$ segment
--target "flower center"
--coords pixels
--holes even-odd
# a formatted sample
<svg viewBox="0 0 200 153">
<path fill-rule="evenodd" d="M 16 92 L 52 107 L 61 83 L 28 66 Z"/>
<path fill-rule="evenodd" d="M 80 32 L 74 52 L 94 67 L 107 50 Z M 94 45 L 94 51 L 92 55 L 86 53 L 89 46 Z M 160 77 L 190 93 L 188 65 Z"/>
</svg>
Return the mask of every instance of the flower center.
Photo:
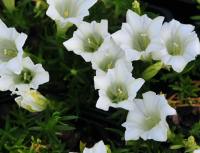
<svg viewBox="0 0 200 153">
<path fill-rule="evenodd" d="M 156 126 L 160 121 L 160 117 L 157 115 L 153 115 L 146 117 L 146 118 L 144 122 L 145 126 L 144 125 L 145 129 L 145 130 L 149 130 Z"/>
<path fill-rule="evenodd" d="M 133 43 L 134 47 L 135 50 L 142 51 L 146 50 L 146 49 L 148 46 L 150 42 L 150 40 L 147 34 L 145 33 L 139 33 Z"/>
<path fill-rule="evenodd" d="M 172 40 L 170 41 L 168 41 L 167 44 L 167 50 L 169 54 L 174 56 L 177 55 L 182 55 L 183 53 L 182 48 L 180 44 L 180 42 Z"/>
<path fill-rule="evenodd" d="M 86 52 L 93 52 L 97 51 L 99 47 L 100 47 L 103 42 L 103 40 L 102 36 L 96 33 L 97 34 L 90 35 L 90 36 L 86 38 L 85 45 L 84 49 L 85 49 Z"/>
<path fill-rule="evenodd" d="M 112 57 L 106 57 L 100 64 L 100 66 L 99 66 L 101 70 L 103 70 L 105 72 L 109 71 L 107 70 L 110 69 L 114 68 L 116 61 L 117 60 Z"/>
<path fill-rule="evenodd" d="M 3 49 L 3 51 L 2 51 L 0 56 L 2 61 L 7 61 L 17 56 L 17 51 L 13 49 Z"/>
<path fill-rule="evenodd" d="M 8 40 L 0 39 L 0 61 L 6 62 L 13 58 L 17 56 L 18 52 L 15 45 L 13 41 Z"/>
<path fill-rule="evenodd" d="M 28 69 L 26 69 L 22 70 L 22 71 L 18 77 L 17 80 L 20 82 L 22 82 L 26 84 L 29 84 L 32 80 L 34 76 L 34 74 L 32 73 L 33 72 Z"/>
<path fill-rule="evenodd" d="M 109 87 L 107 91 L 107 95 L 113 103 L 118 103 L 127 99 L 128 99 L 128 92 L 125 86 L 121 83 L 117 83 L 113 84 Z"/>
</svg>

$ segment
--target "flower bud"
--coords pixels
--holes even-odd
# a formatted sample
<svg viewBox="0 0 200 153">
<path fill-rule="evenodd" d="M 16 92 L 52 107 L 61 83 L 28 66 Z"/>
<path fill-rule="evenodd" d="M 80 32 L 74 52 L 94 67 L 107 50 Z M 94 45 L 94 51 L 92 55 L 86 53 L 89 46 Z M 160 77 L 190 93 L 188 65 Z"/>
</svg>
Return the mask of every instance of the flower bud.
<svg viewBox="0 0 200 153">
<path fill-rule="evenodd" d="M 142 78 L 146 80 L 150 80 L 152 78 L 160 71 L 163 66 L 163 63 L 160 61 L 156 63 L 152 65 L 151 65 L 145 69 L 142 75 L 143 77 Z"/>
<path fill-rule="evenodd" d="M 47 105 L 48 105 L 48 101 L 41 93 L 36 90 L 29 90 L 27 91 L 21 91 L 16 93 L 21 96 L 18 96 L 20 97 L 15 98 L 16 103 L 21 107 L 31 112 L 40 112 L 46 109 Z"/>
</svg>

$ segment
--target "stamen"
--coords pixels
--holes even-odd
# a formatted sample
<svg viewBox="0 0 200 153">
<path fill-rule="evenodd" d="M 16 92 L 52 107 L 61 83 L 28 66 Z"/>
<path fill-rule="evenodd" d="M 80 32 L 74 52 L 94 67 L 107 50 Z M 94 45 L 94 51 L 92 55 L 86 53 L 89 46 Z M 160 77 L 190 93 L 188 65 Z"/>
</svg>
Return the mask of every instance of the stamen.
<svg viewBox="0 0 200 153">
<path fill-rule="evenodd" d="M 32 72 L 33 71 L 31 71 L 27 69 L 24 70 L 23 69 L 20 75 L 19 74 L 18 80 L 19 82 L 23 82 L 23 83 L 27 84 L 31 82 L 34 76 Z"/>
<path fill-rule="evenodd" d="M 139 50 L 137 51 L 142 51 L 146 50 L 146 49 L 148 46 L 150 42 L 150 40 L 148 36 L 148 34 L 144 33 L 139 33 L 135 39 L 134 42 L 134 49 Z"/>
<path fill-rule="evenodd" d="M 17 52 L 15 50 L 9 49 L 4 49 L 3 51 L 3 55 L 7 57 L 13 57 L 17 56 Z"/>
<path fill-rule="evenodd" d="M 108 88 L 107 94 L 110 99 L 113 103 L 118 103 L 127 99 L 128 99 L 128 92 L 125 86 L 120 83 L 121 84 L 114 84 L 109 87 L 111 88 Z"/>
<path fill-rule="evenodd" d="M 176 56 L 177 55 L 181 55 L 182 53 L 182 49 L 180 43 L 176 40 L 169 40 L 167 43 L 167 49 L 169 54 L 172 55 Z"/>
<path fill-rule="evenodd" d="M 65 19 L 66 18 L 70 15 L 69 14 L 68 10 L 65 10 L 63 16 L 64 14 Z"/>
<path fill-rule="evenodd" d="M 116 56 L 115 58 L 111 56 L 107 56 L 109 57 L 105 57 L 105 59 L 100 62 L 99 67 L 99 68 L 105 72 L 106 72 L 110 69 L 114 68 L 115 64 L 117 60 Z"/>
<path fill-rule="evenodd" d="M 101 45 L 103 41 L 102 37 L 98 34 L 96 34 L 89 36 L 86 40 L 85 47 L 85 51 L 90 52 L 95 52 Z"/>
</svg>

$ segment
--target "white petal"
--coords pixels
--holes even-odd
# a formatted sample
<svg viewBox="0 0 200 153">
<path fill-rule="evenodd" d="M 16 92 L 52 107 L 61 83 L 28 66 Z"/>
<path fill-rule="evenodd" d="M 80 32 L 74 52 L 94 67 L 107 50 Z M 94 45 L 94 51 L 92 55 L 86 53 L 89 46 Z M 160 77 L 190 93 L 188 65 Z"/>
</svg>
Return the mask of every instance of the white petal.
<svg viewBox="0 0 200 153">
<path fill-rule="evenodd" d="M 164 17 L 159 16 L 159 17 L 156 18 L 152 20 L 152 21 L 148 29 L 148 32 L 151 37 L 158 36 L 156 35 L 160 34 L 161 29 L 163 21 L 164 21 Z"/>
<path fill-rule="evenodd" d="M 126 23 L 123 23 L 122 26 L 122 30 L 120 30 L 112 34 L 112 37 L 114 40 L 118 45 L 125 44 L 129 46 L 133 45 L 132 44 L 132 39 L 131 35 L 132 31 L 130 26 Z"/>
<path fill-rule="evenodd" d="M 79 3 L 80 7 L 81 8 L 88 9 L 94 5 L 97 1 L 98 0 L 90 0 L 84 1 L 86 0 L 80 0 L 80 5 Z"/>
<path fill-rule="evenodd" d="M 142 54 L 142 52 L 137 51 L 124 45 L 120 46 L 123 47 L 121 48 L 125 50 L 126 58 L 130 61 L 136 61 L 140 59 Z"/>
<path fill-rule="evenodd" d="M 108 70 L 108 73 L 112 73 L 112 77 L 116 79 L 114 80 L 117 80 L 123 82 L 128 82 L 133 79 L 131 71 L 128 70 L 131 70 L 127 68 L 127 64 L 124 62 L 122 61 L 124 60 L 119 60 L 121 61 L 117 62 L 115 68 L 112 70 Z"/>
<path fill-rule="evenodd" d="M 144 93 L 143 96 L 144 108 L 148 113 L 152 113 L 155 112 L 155 107 L 157 107 L 160 99 L 158 98 L 160 97 L 157 97 L 156 93 L 155 93 L 151 91 Z"/>
<path fill-rule="evenodd" d="M 96 108 L 103 109 L 101 110 L 108 111 L 109 110 L 110 104 L 110 100 L 105 96 L 101 95 L 98 100 L 96 104 Z"/>
<path fill-rule="evenodd" d="M 61 21 L 61 17 L 60 14 L 59 14 L 54 6 L 50 5 L 48 9 L 47 10 L 46 15 L 53 19 L 54 20 L 55 20 L 58 19 L 56 20 L 60 19 Z"/>
<path fill-rule="evenodd" d="M 131 27 L 133 27 L 135 31 L 141 31 L 142 26 L 141 21 L 141 17 L 137 14 L 131 10 L 128 10 L 127 13 L 126 17 L 127 23 L 131 25 Z"/>
<path fill-rule="evenodd" d="M 3 76 L 5 77 L 1 77 L 0 80 L 0 91 L 1 91 L 12 90 L 10 91 L 14 90 L 13 85 L 14 83 L 11 77 L 7 76 Z"/>
<path fill-rule="evenodd" d="M 114 103 L 112 103 L 109 105 L 115 108 L 122 108 L 128 110 L 134 110 L 134 106 L 132 100 L 125 100 L 127 101 L 123 101 L 116 104 Z"/>
<path fill-rule="evenodd" d="M 151 139 L 156 140 L 154 141 L 159 141 L 163 142 L 167 141 L 167 138 L 168 126 L 166 122 L 160 122 L 158 125 L 149 131 L 145 133 L 142 135 L 141 136 L 144 140 Z"/>
<path fill-rule="evenodd" d="M 80 41 L 82 40 L 80 40 L 76 37 L 74 37 L 68 40 L 63 43 L 65 47 L 66 47 L 68 51 L 79 50 L 84 50 L 83 45 L 84 44 Z"/>
<path fill-rule="evenodd" d="M 82 23 L 78 26 L 78 30 L 85 36 L 87 36 L 93 33 L 94 28 L 97 23 L 96 21 L 92 21 L 91 23 L 85 22 L 80 22 Z"/>
<path fill-rule="evenodd" d="M 196 151 L 195 149 L 193 153 L 200 153 L 200 149 L 197 149 Z"/>
<path fill-rule="evenodd" d="M 94 27 L 95 29 L 95 31 L 99 32 L 97 33 L 102 33 L 104 37 L 108 34 L 108 20 L 101 20 L 100 24 L 98 24 Z"/>
<path fill-rule="evenodd" d="M 104 145 L 103 141 L 101 141 L 97 143 L 91 148 L 85 148 L 83 151 L 83 153 L 106 153 L 107 151 L 105 144 Z"/>
<path fill-rule="evenodd" d="M 190 60 L 194 60 L 196 56 L 200 54 L 200 43 L 197 37 L 195 38 L 197 39 L 193 39 L 189 44 L 188 43 L 185 49 L 184 57 L 185 56 L 187 56 L 187 59 Z"/>
<path fill-rule="evenodd" d="M 165 95 L 161 95 L 160 94 L 159 99 L 162 103 L 160 103 L 160 109 L 162 110 L 161 113 L 164 118 L 166 118 L 166 116 L 172 115 L 176 115 L 177 114 L 175 109 L 168 104 L 168 102 L 164 96 Z"/>
<path fill-rule="evenodd" d="M 22 69 L 22 57 L 20 54 L 19 56 L 12 59 L 6 64 L 6 67 L 10 70 L 17 74 L 20 74 Z"/>
<path fill-rule="evenodd" d="M 23 59 L 23 67 L 27 68 L 31 70 L 34 70 L 35 66 L 34 68 L 34 64 L 33 61 L 29 58 L 31 57 L 27 57 Z"/>
<path fill-rule="evenodd" d="M 152 58 L 155 60 L 159 60 L 164 59 L 162 58 L 168 56 L 168 54 L 167 50 L 163 47 L 163 48 L 162 50 L 162 46 L 158 46 L 154 45 L 156 46 L 150 46 L 152 47 L 152 51 L 154 48 L 154 51 L 151 52 Z"/>
<path fill-rule="evenodd" d="M 183 57 L 179 56 L 173 56 L 175 57 L 171 57 L 169 61 L 169 65 L 172 65 L 173 70 L 179 73 L 182 71 L 183 71 L 183 70 L 187 64 L 187 62 Z"/>
<path fill-rule="evenodd" d="M 143 132 L 141 129 L 137 128 L 138 129 L 135 128 L 133 129 L 129 129 L 131 130 L 127 129 L 125 132 L 125 139 L 126 141 L 133 140 L 138 140 L 140 136 Z M 122 126 L 124 126 L 123 124 Z"/>
<path fill-rule="evenodd" d="M 131 83 L 131 85 L 130 83 L 128 88 L 129 94 L 129 96 L 133 96 L 131 97 L 135 98 L 136 94 L 142 86 L 144 83 L 145 82 L 144 79 L 140 78 L 136 79 L 134 79 Z"/>
<path fill-rule="evenodd" d="M 36 76 L 34 78 L 31 82 L 31 86 L 33 89 L 37 89 L 39 85 L 43 84 L 49 81 L 49 73 L 45 71 L 44 70 L 42 67 L 43 71 L 42 69 L 42 71 L 38 71 L 36 72 Z M 37 65 L 38 66 L 40 66 L 43 67 L 41 65 Z"/>
<path fill-rule="evenodd" d="M 194 29 L 194 26 L 187 24 L 180 24 L 178 29 L 177 30 L 179 35 L 183 37 L 183 38 L 187 38 L 191 33 Z"/>
<path fill-rule="evenodd" d="M 95 89 L 101 89 L 106 90 L 109 85 L 110 85 L 110 81 L 104 76 L 95 76 L 94 79 L 94 83 Z"/>
<path fill-rule="evenodd" d="M 17 49 L 19 50 L 17 51 L 23 51 L 23 49 L 22 48 L 25 43 L 26 39 L 27 39 L 27 35 L 23 33 L 21 33 L 17 38 L 15 41 Z"/>
</svg>

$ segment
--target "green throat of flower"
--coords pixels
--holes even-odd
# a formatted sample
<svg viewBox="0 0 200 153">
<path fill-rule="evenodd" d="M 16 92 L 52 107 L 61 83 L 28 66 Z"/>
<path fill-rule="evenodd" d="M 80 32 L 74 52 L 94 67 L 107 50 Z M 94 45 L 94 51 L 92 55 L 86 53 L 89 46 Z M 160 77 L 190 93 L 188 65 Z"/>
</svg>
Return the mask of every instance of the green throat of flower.
<svg viewBox="0 0 200 153">
<path fill-rule="evenodd" d="M 145 124 L 144 128 L 145 127 L 147 128 L 144 130 L 148 130 L 147 131 L 151 129 L 157 125 L 160 121 L 160 117 L 157 115 L 150 115 L 146 117 L 144 125 Z"/>
<path fill-rule="evenodd" d="M 26 69 L 22 70 L 22 71 L 18 77 L 19 78 L 17 78 L 19 82 L 23 82 L 23 83 L 27 84 L 31 82 L 34 76 L 33 72 L 28 69 Z"/>
<path fill-rule="evenodd" d="M 150 42 L 150 40 L 147 34 L 145 33 L 139 33 L 134 40 L 133 45 L 134 49 L 138 51 L 145 51 L 148 46 Z"/>
<path fill-rule="evenodd" d="M 95 34 L 88 36 L 86 39 L 84 49 L 86 52 L 92 52 L 90 53 L 97 51 L 99 47 L 100 47 L 103 42 L 103 39 L 101 35 L 97 34 Z"/>
<path fill-rule="evenodd" d="M 178 55 L 182 55 L 183 53 L 182 47 L 179 41 L 171 40 L 169 40 L 166 45 L 167 46 L 167 50 L 170 55 L 174 56 Z"/>
<path fill-rule="evenodd" d="M 3 49 L 0 54 L 0 56 L 1 60 L 6 62 L 7 61 L 8 61 L 13 58 L 17 56 L 17 51 L 13 49 Z"/>
<path fill-rule="evenodd" d="M 99 66 L 101 70 L 104 70 L 102 71 L 106 72 L 110 69 L 114 68 L 116 61 L 117 60 L 112 57 L 106 57 L 100 64 Z"/>
<path fill-rule="evenodd" d="M 113 84 L 109 87 L 107 91 L 107 95 L 113 103 L 118 103 L 120 102 L 128 99 L 128 92 L 125 86 L 121 83 L 117 83 Z"/>
</svg>

